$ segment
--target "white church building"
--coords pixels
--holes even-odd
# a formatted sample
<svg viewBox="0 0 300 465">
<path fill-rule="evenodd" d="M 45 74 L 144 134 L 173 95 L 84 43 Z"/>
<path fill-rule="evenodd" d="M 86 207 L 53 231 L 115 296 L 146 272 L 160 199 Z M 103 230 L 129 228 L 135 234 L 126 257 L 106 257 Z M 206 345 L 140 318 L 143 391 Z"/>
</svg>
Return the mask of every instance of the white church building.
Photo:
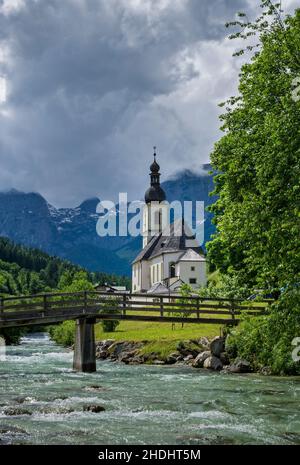
<svg viewBox="0 0 300 465">
<path fill-rule="evenodd" d="M 143 214 L 143 247 L 141 251 L 132 263 L 132 293 L 162 294 L 178 292 L 183 283 L 187 283 L 193 288 L 198 288 L 206 285 L 206 260 L 202 249 L 197 242 L 190 229 L 181 218 L 170 224 L 169 204 L 166 200 L 166 195 L 160 184 L 160 168 L 156 160 L 156 153 L 154 153 L 154 161 L 150 167 L 150 185 L 145 194 L 145 204 Z"/>
</svg>

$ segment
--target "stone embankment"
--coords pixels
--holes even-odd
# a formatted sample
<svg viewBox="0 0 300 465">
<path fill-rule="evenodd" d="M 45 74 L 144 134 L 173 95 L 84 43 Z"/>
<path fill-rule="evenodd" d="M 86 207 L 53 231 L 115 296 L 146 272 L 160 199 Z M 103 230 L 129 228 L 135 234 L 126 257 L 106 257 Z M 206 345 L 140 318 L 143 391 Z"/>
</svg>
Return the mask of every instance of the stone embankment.
<svg viewBox="0 0 300 465">
<path fill-rule="evenodd" d="M 165 365 L 188 365 L 197 368 L 203 368 L 231 373 L 247 373 L 251 371 L 250 363 L 247 360 L 237 359 L 231 362 L 225 350 L 225 337 L 216 337 L 210 341 L 203 336 L 200 340 L 193 340 L 181 341 L 177 343 L 176 350 L 164 357 L 156 352 L 150 352 L 146 350 L 147 346 L 147 342 L 117 341 L 110 339 L 97 342 L 96 349 L 96 355 L 98 359 L 122 362 L 126 364 L 142 364 Z"/>
</svg>

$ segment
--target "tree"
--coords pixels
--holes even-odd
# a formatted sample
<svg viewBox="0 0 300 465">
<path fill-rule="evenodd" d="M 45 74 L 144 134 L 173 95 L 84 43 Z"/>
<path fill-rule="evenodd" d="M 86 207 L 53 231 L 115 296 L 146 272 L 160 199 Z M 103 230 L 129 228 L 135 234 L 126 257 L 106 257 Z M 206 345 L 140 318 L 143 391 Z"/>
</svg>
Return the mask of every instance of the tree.
<svg viewBox="0 0 300 465">
<path fill-rule="evenodd" d="M 182 284 L 180 288 L 180 295 L 183 299 L 176 299 L 174 307 L 172 312 L 168 312 L 169 317 L 170 316 L 176 316 L 182 318 L 188 318 L 191 314 L 193 312 L 188 312 L 188 311 L 190 307 L 183 307 L 179 305 L 181 304 L 185 304 L 189 305 L 193 304 L 193 300 L 189 299 L 193 292 L 193 288 L 188 284 Z M 175 329 L 175 323 L 172 323 L 172 330 Z M 182 328 L 184 327 L 184 323 L 182 320 L 181 326 Z M 178 306 L 175 306 L 177 302 Z"/>
<path fill-rule="evenodd" d="M 237 327 L 231 331 L 226 343 L 226 349 L 233 360 L 237 355 L 249 361 L 254 369 L 258 370 L 267 365 L 273 374 L 300 375 L 300 367 L 299 360 L 293 358 L 293 349 L 298 345 L 300 330 L 300 289 L 296 287 L 294 288 L 289 288 L 283 292 L 278 301 L 272 304 L 266 316 L 256 317 L 246 316 L 242 317 L 242 323 Z"/>
<path fill-rule="evenodd" d="M 282 20 L 277 6 L 266 0 L 262 0 L 263 14 L 253 23 L 244 20 L 245 15 L 240 14 L 242 20 L 233 22 L 234 26 L 241 26 L 242 30 L 230 37 L 240 37 L 245 39 L 256 34 L 260 40 L 259 47 L 248 64 L 243 65 L 240 76 L 239 95 L 231 98 L 225 103 L 226 111 L 222 117 L 224 135 L 216 145 L 211 156 L 213 168 L 219 172 L 215 177 L 215 189 L 218 199 L 210 209 L 214 214 L 217 231 L 208 245 L 208 255 L 211 262 L 222 272 L 236 277 L 241 285 L 258 286 L 267 289 L 275 289 L 288 283 L 299 282 L 300 272 L 300 210 L 300 102 L 293 98 L 293 84 L 300 75 L 298 52 L 300 48 L 300 10 L 296 11 L 295 15 Z M 248 50 L 253 50 L 253 46 L 248 46 Z"/>
</svg>

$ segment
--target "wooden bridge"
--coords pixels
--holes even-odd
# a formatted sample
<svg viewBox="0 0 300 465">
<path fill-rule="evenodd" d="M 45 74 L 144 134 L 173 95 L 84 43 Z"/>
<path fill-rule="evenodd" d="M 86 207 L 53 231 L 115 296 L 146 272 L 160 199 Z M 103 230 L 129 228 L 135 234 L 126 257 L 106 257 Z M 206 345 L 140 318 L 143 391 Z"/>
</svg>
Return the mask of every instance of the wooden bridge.
<svg viewBox="0 0 300 465">
<path fill-rule="evenodd" d="M 0 329 L 22 326 L 44 325 L 55 324 L 68 320 L 76 320 L 76 327 L 74 357 L 74 369 L 79 371 L 92 372 L 96 370 L 94 325 L 97 321 L 106 320 L 121 320 L 184 323 L 232 325 L 238 324 L 240 314 L 245 313 L 255 316 L 265 314 L 267 305 L 271 302 L 265 300 L 258 302 L 245 302 L 239 299 L 211 298 L 192 296 L 186 297 L 156 294 L 158 295 L 113 293 L 94 291 L 82 291 L 84 292 L 43 294 L 15 297 L 0 298 Z"/>
</svg>

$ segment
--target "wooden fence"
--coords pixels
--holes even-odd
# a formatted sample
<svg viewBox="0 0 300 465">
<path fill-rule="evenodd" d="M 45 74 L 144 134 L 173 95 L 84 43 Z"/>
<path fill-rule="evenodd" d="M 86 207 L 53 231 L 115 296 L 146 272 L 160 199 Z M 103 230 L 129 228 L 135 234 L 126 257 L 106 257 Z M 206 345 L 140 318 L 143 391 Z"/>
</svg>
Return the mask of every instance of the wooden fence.
<svg viewBox="0 0 300 465">
<path fill-rule="evenodd" d="M 69 293 L 54 293 L 13 297 L 0 298 L 0 328 L 26 325 L 47 324 L 57 323 L 66 320 L 88 317 L 99 319 L 137 320 L 144 321 L 204 323 L 237 324 L 240 316 L 244 313 L 254 316 L 266 314 L 270 300 L 264 300 L 251 302 L 238 299 L 201 297 L 196 296 L 186 297 L 170 295 L 152 294 L 134 294 L 112 293 L 97 291 L 84 291 Z"/>
</svg>

